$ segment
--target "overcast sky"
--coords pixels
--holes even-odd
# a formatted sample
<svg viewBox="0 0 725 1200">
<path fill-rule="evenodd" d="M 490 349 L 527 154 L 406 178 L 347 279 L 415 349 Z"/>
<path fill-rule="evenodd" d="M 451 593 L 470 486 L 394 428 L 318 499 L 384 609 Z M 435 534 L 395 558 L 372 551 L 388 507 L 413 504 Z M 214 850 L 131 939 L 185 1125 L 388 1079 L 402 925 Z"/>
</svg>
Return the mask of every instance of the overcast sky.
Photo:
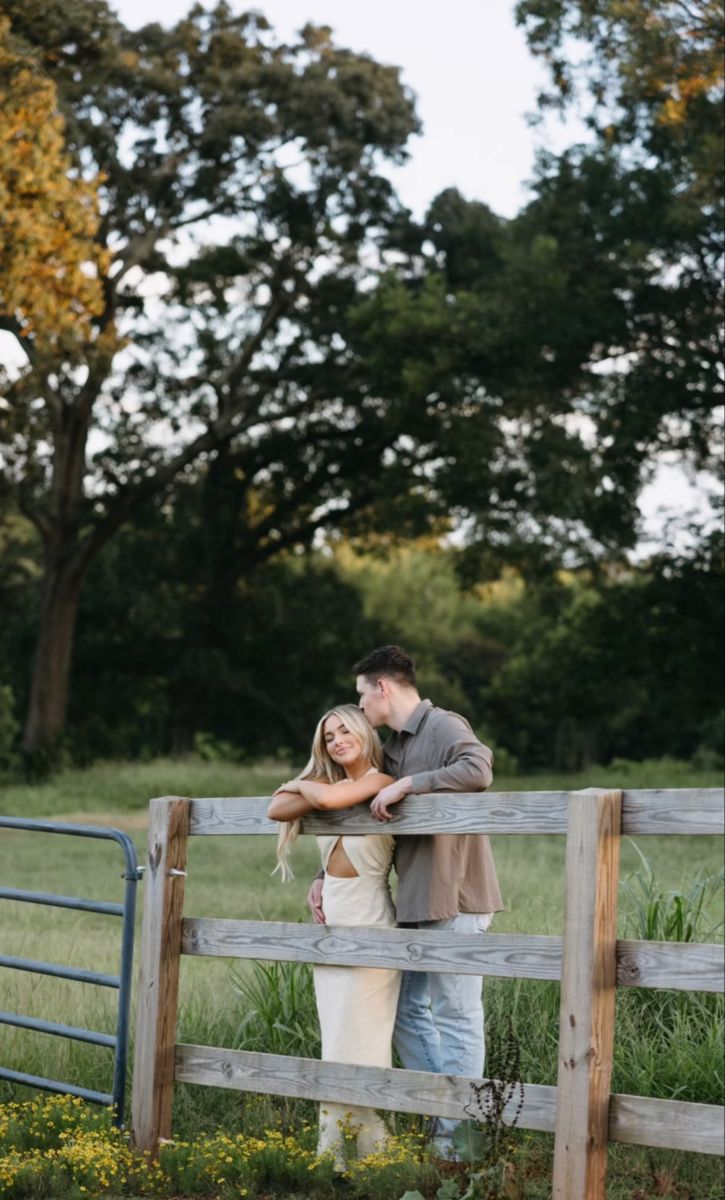
<svg viewBox="0 0 725 1200">
<path fill-rule="evenodd" d="M 483 200 L 501 215 L 513 216 L 526 200 L 525 182 L 532 174 L 536 143 L 559 148 L 583 135 L 581 126 L 572 121 L 566 129 L 556 117 L 549 122 L 545 133 L 532 133 L 525 116 L 535 109 L 537 89 L 545 82 L 545 72 L 530 56 L 522 31 L 514 24 L 513 0 L 357 0 L 261 0 L 257 3 L 229 0 L 235 12 L 254 8 L 264 14 L 282 40 L 289 40 L 307 21 L 333 26 L 337 43 L 353 50 L 367 52 L 378 61 L 402 67 L 402 80 L 415 91 L 424 134 L 410 141 L 410 163 L 392 172 L 399 194 L 419 218 L 432 198 L 445 187 L 457 186 L 465 196 Z M 170 25 L 188 12 L 189 0 L 117 0 L 113 6 L 127 26 L 136 27 L 151 19 Z"/>
</svg>

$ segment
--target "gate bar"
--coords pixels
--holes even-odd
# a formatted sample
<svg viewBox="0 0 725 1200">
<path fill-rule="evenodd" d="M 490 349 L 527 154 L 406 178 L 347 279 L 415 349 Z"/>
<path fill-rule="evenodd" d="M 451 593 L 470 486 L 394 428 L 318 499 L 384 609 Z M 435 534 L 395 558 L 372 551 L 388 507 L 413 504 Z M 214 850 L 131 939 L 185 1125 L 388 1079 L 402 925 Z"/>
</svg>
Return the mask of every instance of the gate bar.
<svg viewBox="0 0 725 1200">
<path fill-rule="evenodd" d="M 0 1068 L 0 1079 L 38 1088 L 56 1093 L 73 1095 L 86 1100 L 106 1106 L 114 1105 L 114 1095 L 98 1092 L 44 1077 L 29 1075 L 4 1068 Z"/>
<path fill-rule="evenodd" d="M 9 1012 L 0 1011 L 0 1024 L 5 1024 L 48 1034 L 91 1043 L 114 1049 L 118 1041 L 115 1036 L 64 1024 L 56 1023 Z"/>
<path fill-rule="evenodd" d="M 45 905 L 98 913 L 109 915 L 123 916 L 123 905 L 107 902 L 89 900 L 73 897 L 35 892 L 30 892 L 17 889 L 6 889 L 0 888 L 0 898 L 18 902 L 35 903 Z"/>
<path fill-rule="evenodd" d="M 0 956 L 0 967 L 25 971 L 113 988 L 120 988 L 120 976 L 95 972 L 79 968 L 67 967 L 63 965 L 7 956 Z"/>
</svg>

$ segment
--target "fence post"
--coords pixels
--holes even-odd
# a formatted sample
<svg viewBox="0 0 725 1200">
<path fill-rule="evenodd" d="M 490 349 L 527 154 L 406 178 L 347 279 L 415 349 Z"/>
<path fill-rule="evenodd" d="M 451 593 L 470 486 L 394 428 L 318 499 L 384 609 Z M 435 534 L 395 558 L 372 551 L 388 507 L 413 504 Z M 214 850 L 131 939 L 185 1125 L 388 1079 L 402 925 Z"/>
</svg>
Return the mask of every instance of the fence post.
<svg viewBox="0 0 725 1200">
<path fill-rule="evenodd" d="M 609 1102 L 613 1052 L 616 981 L 616 925 L 622 793 L 590 789 L 570 796 L 566 855 L 565 900 L 553 1186 L 554 1200 L 605 1200 Z"/>
<path fill-rule="evenodd" d="M 167 797 L 151 800 L 148 839 L 148 855 L 144 881 L 144 904 L 139 975 L 132 1097 L 132 1137 L 137 1148 L 155 1153 L 160 1139 L 170 1137 L 183 905 L 190 808 L 189 799 Z"/>
</svg>

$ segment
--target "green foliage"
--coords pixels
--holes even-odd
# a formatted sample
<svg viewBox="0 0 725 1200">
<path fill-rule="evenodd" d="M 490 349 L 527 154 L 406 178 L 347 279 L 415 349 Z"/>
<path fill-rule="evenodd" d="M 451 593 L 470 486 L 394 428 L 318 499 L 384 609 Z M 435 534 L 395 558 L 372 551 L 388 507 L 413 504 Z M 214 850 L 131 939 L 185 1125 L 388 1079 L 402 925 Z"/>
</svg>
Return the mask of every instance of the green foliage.
<svg viewBox="0 0 725 1200">
<path fill-rule="evenodd" d="M 231 742 L 217 738 L 207 731 L 199 730 L 193 736 L 193 752 L 203 762 L 233 762 L 239 760 L 239 751 Z"/>
<path fill-rule="evenodd" d="M 627 1091 L 691 1099 L 707 1097 L 711 1103 L 722 1103 L 723 1079 L 722 1064 L 716 1048 L 722 1038 L 725 1009 L 722 995 L 642 989 L 623 989 L 617 996 L 617 1041 L 627 1046 L 631 1058 L 627 1068 Z M 635 843 L 631 843 L 639 858 L 639 868 L 622 882 L 621 889 L 625 907 L 624 934 L 651 941 L 700 942 L 721 937 L 723 920 L 712 915 L 722 913 L 725 870 L 712 875 L 699 872 L 685 890 L 664 890 L 650 862 Z M 615 1054 L 615 1081 L 625 1062 L 621 1051 Z"/>
<path fill-rule="evenodd" d="M 440 1173 L 422 1134 L 404 1133 L 391 1136 L 386 1146 L 365 1157 L 350 1161 L 343 1177 L 351 1193 L 360 1200 L 392 1200 L 400 1194 L 401 1189 L 423 1188 L 429 1196 L 440 1180 Z"/>
<path fill-rule="evenodd" d="M 268 963 L 253 963 L 249 971 L 231 969 L 229 975 L 239 1006 L 239 1021 L 232 1048 L 294 1055 L 310 1058 L 318 1058 L 320 1053 L 320 1039 L 311 966 L 307 964 L 276 962 Z"/>
<path fill-rule="evenodd" d="M 110 1112 L 95 1109 L 70 1097 L 51 1098 L 36 1098 L 27 1102 L 0 1106 L 0 1196 L 9 1200 L 38 1200 L 50 1196 L 75 1200 L 84 1194 L 93 1197 L 148 1196 L 163 1197 L 196 1196 L 235 1197 L 269 1196 L 269 1191 L 289 1195 L 291 1190 L 305 1194 L 311 1185 L 319 1197 L 332 1197 L 335 1191 L 332 1163 L 316 1156 L 309 1128 L 296 1136 L 283 1135 L 278 1128 L 265 1129 L 259 1137 L 244 1132 L 201 1134 L 190 1140 L 171 1140 L 161 1147 L 157 1161 L 131 1150 L 126 1136 L 111 1125 Z"/>
<path fill-rule="evenodd" d="M 494 741 L 512 750 L 523 764 L 552 761 L 565 770 L 614 759 L 638 759 L 666 755 L 687 758 L 701 745 L 706 724 L 719 712 L 723 657 L 721 609 L 722 565 L 719 537 L 691 555 L 663 557 L 637 570 L 614 571 L 602 577 L 564 576 L 525 590 L 510 612 L 510 639 L 501 667 L 484 696 Z M 700 650 L 694 649 L 707 628 Z"/>
<path fill-rule="evenodd" d="M 16 749 L 19 726 L 14 714 L 14 699 L 12 689 L 5 685 L 0 685 L 0 778 L 12 771 L 17 763 Z"/>
<path fill-rule="evenodd" d="M 627 932 L 643 940 L 686 942 L 712 940 L 723 928 L 723 919 L 712 925 L 710 914 L 722 895 L 725 878 L 725 867 L 716 875 L 703 875 L 700 871 L 686 892 L 673 891 L 665 892 L 658 882 L 651 864 L 637 845 L 632 844 L 640 859 L 640 869 L 621 884 L 627 907 Z"/>
<path fill-rule="evenodd" d="M 718 409 L 723 397 L 716 364 L 721 354 L 722 292 L 718 287 L 723 249 L 723 86 L 722 19 L 719 5 L 711 0 L 636 0 L 518 0 L 516 12 L 532 51 L 549 67 L 551 87 L 540 96 L 542 109 L 577 105 L 586 113 L 594 144 L 540 162 L 541 186 L 574 214 L 585 197 L 590 201 L 590 236 L 604 239 L 619 226 L 620 248 L 612 256 L 628 277 L 627 303 L 619 308 L 612 294 L 603 302 L 602 346 L 610 368 L 603 386 L 608 395 L 599 426 L 600 437 L 611 439 L 605 455 L 617 474 L 636 468 L 647 448 L 668 450 L 719 473 L 722 467 Z M 620 371 L 613 357 L 631 351 Z M 601 196 L 597 199 L 590 185 L 598 177 Z M 620 330 L 607 321 L 615 316 Z"/>
</svg>

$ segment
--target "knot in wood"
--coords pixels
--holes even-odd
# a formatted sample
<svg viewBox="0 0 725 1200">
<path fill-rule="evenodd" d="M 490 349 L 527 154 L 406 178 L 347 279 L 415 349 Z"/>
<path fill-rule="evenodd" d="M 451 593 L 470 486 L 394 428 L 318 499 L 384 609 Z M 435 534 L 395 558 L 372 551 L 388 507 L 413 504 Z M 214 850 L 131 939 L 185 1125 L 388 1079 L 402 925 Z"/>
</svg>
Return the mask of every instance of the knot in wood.
<svg viewBox="0 0 725 1200">
<path fill-rule="evenodd" d="M 618 973 L 620 980 L 626 981 L 632 983 L 637 981 L 640 977 L 640 969 L 634 958 L 626 954 L 619 959 L 618 968 Z"/>
</svg>

